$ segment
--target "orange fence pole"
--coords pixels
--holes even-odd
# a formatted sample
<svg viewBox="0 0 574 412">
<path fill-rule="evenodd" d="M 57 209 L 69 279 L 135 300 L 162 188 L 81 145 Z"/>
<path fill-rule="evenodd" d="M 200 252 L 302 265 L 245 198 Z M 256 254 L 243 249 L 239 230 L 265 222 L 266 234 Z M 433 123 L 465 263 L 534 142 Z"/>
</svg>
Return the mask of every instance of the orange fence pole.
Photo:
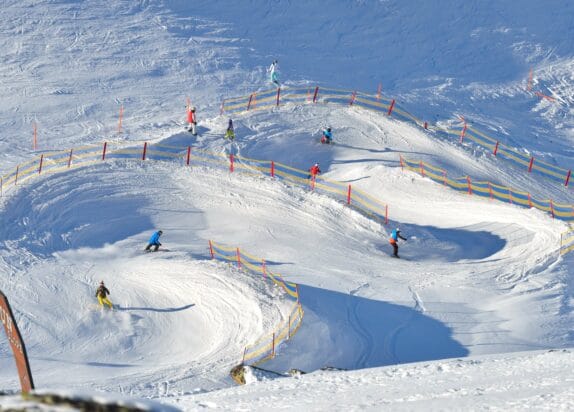
<svg viewBox="0 0 574 412">
<path fill-rule="evenodd" d="M 468 192 L 469 195 L 472 195 L 472 188 L 470 176 L 467 176 Z"/>
<path fill-rule="evenodd" d="M 459 116 L 459 117 L 464 123 L 464 124 L 460 137 L 460 142 L 462 145 L 464 137 L 466 133 L 467 127 L 467 125 L 466 121 L 463 116 Z"/>
<path fill-rule="evenodd" d="M 119 119 L 118 128 L 118 132 L 120 135 L 122 131 L 122 127 L 123 111 L 123 105 L 120 106 Z"/>
<path fill-rule="evenodd" d="M 348 187 L 347 200 L 347 204 L 350 205 L 351 201 L 351 184 L 349 184 Z"/>
<path fill-rule="evenodd" d="M 241 268 L 241 260 L 240 251 L 238 247 L 236 249 L 237 265 L 240 270 Z"/>
<path fill-rule="evenodd" d="M 213 259 L 215 258 L 213 248 L 212 242 L 213 241 L 209 240 L 209 245 L 211 258 Z"/>
</svg>

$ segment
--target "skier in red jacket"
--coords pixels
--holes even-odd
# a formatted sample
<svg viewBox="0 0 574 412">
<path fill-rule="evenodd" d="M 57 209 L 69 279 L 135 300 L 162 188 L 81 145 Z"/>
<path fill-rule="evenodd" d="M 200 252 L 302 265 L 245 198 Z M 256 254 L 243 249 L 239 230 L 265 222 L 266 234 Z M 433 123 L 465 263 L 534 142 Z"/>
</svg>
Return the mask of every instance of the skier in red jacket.
<svg viewBox="0 0 574 412">
<path fill-rule="evenodd" d="M 309 174 L 308 178 L 312 178 L 315 179 L 317 175 L 321 173 L 321 171 L 319 167 L 319 163 L 315 163 L 309 170 Z"/>
</svg>

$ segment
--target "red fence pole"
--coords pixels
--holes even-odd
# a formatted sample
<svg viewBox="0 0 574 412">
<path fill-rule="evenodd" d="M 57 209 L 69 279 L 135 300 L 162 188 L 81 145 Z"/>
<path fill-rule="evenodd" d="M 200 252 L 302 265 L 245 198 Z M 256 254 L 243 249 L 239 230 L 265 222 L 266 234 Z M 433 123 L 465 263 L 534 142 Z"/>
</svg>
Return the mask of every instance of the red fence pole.
<svg viewBox="0 0 574 412">
<path fill-rule="evenodd" d="M 468 192 L 469 195 L 472 195 L 472 189 L 471 180 L 469 176 L 467 176 Z"/>
<path fill-rule="evenodd" d="M 567 176 L 565 180 L 565 185 L 567 188 L 570 179 L 571 173 L 571 169 L 570 169 L 567 174 Z"/>
<path fill-rule="evenodd" d="M 422 177 L 425 177 L 423 162 L 421 161 L 419 162 L 420 172 Z"/>
<path fill-rule="evenodd" d="M 274 177 L 275 175 L 275 166 L 274 161 L 271 161 L 271 167 L 270 171 L 271 177 Z"/>
<path fill-rule="evenodd" d="M 69 157 L 68 162 L 68 168 L 72 167 L 71 166 L 72 161 L 73 149 L 72 150 L 71 148 Z"/>
<path fill-rule="evenodd" d="M 230 157 L 230 172 L 234 172 L 234 156 L 231 152 Z"/>
<path fill-rule="evenodd" d="M 395 100 L 394 98 L 391 102 L 390 107 L 389 107 L 387 115 L 390 116 L 391 116 L 391 114 L 393 110 L 395 104 Z"/>
<path fill-rule="evenodd" d="M 237 263 L 238 268 L 241 269 L 241 257 L 239 248 L 237 247 L 236 249 Z"/>
<path fill-rule="evenodd" d="M 192 147 L 188 146 L 187 150 L 186 165 L 189 165 L 190 163 L 191 148 Z"/>
<path fill-rule="evenodd" d="M 460 118 L 464 123 L 464 124 L 460 137 L 460 142 L 462 145 L 464 137 L 466 133 L 467 128 L 467 124 L 465 118 L 461 116 L 459 116 Z"/>
<path fill-rule="evenodd" d="M 351 99 L 349 103 L 350 106 L 352 106 L 356 98 L 356 93 L 358 92 L 354 91 L 352 95 Z"/>
<path fill-rule="evenodd" d="M 404 172 L 404 164 L 403 160 L 402 155 L 398 155 L 400 156 L 400 162 L 401 168 Z"/>
<path fill-rule="evenodd" d="M 428 123 L 426 120 L 424 123 L 424 129 L 428 129 Z"/>
<path fill-rule="evenodd" d="M 40 160 L 38 172 L 38 174 L 41 174 L 42 169 L 43 161 L 44 154 L 42 154 Z"/>
<path fill-rule="evenodd" d="M 534 157 L 532 156 L 530 160 L 529 166 L 528 169 L 529 174 L 532 170 L 533 165 L 534 161 Z"/>
<path fill-rule="evenodd" d="M 550 200 L 550 205 L 552 217 L 553 219 L 555 216 L 553 203 L 551 198 Z"/>
<path fill-rule="evenodd" d="M 279 86 L 277 89 L 276 106 L 279 106 L 280 100 L 280 93 L 281 89 Z"/>
<path fill-rule="evenodd" d="M 349 184 L 348 187 L 347 200 L 347 204 L 350 205 L 351 201 L 351 184 Z"/>
<path fill-rule="evenodd" d="M 532 206 L 531 195 L 532 194 L 528 193 L 528 203 L 530 208 L 532 208 L 533 204 Z"/>
<path fill-rule="evenodd" d="M 144 142 L 144 146 L 142 156 L 142 160 L 144 161 L 146 160 L 147 146 L 147 142 Z"/>
<path fill-rule="evenodd" d="M 313 103 L 316 103 L 317 101 L 318 94 L 319 90 L 319 88 L 320 87 L 316 86 L 313 98 Z"/>
<path fill-rule="evenodd" d="M 209 245 L 211 258 L 213 259 L 215 258 L 213 248 L 212 242 L 213 241 L 209 240 Z"/>
<path fill-rule="evenodd" d="M 249 98 L 248 104 L 247 107 L 248 112 L 250 109 L 253 96 L 253 93 L 252 93 Z"/>
<path fill-rule="evenodd" d="M 103 147 L 102 160 L 102 161 L 105 160 L 106 151 L 107 147 L 107 142 L 105 142 Z"/>
<path fill-rule="evenodd" d="M 495 147 L 493 151 L 494 156 L 498 155 L 497 154 L 498 149 L 499 145 L 499 141 L 497 141 Z"/>
</svg>

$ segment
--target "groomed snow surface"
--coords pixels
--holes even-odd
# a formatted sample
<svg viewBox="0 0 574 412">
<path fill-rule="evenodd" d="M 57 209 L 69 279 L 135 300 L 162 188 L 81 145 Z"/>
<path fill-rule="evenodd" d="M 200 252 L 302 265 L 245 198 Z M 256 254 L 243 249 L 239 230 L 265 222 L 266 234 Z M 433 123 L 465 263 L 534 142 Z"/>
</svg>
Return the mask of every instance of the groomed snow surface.
<svg viewBox="0 0 574 412">
<path fill-rule="evenodd" d="M 449 176 L 468 175 L 527 191 L 538 198 L 573 203 L 570 189 L 521 170 L 486 153 L 375 112 L 335 104 L 288 104 L 272 110 L 234 115 L 236 142 L 223 141 L 228 116 L 218 114 L 220 99 L 267 88 L 265 69 L 268 57 L 280 52 L 281 74 L 295 79 L 291 84 L 315 84 L 314 75 L 346 86 L 354 76 L 340 74 L 348 62 L 348 42 L 365 60 L 360 73 L 380 67 L 380 60 L 369 61 L 364 37 L 397 36 L 395 31 L 374 25 L 371 34 L 327 23 L 312 29 L 300 21 L 295 32 L 315 49 L 317 31 L 325 35 L 331 69 L 312 70 L 298 60 L 297 50 L 286 51 L 290 33 L 278 34 L 279 21 L 324 10 L 318 1 L 303 6 L 274 4 L 261 0 L 245 8 L 214 1 L 200 10 L 186 2 L 63 2 L 57 3 L 13 2 L 0 10 L 3 28 L 0 39 L 6 50 L 0 75 L 5 87 L 0 93 L 2 174 L 40 153 L 110 140 L 140 149 L 145 141 L 277 162 L 302 170 L 319 161 L 324 177 L 350 184 L 389 205 L 388 226 L 340 199 L 261 174 L 248 174 L 174 161 L 109 160 L 55 174 L 44 174 L 2 191 L 0 214 L 0 290 L 8 297 L 25 341 L 36 388 L 45 391 L 100 394 L 145 399 L 185 410 L 471 410 L 574 409 L 573 369 L 572 256 L 559 254 L 560 236 L 569 226 L 541 211 L 459 193 L 400 167 L 399 155 L 448 169 Z M 415 59 L 407 47 L 403 63 L 407 79 L 394 78 L 392 91 L 405 97 L 432 95 L 410 107 L 449 117 L 451 105 L 489 121 L 491 130 L 512 130 L 513 144 L 531 148 L 562 167 L 570 166 L 564 143 L 528 139 L 528 125 L 536 122 L 541 130 L 553 125 L 567 138 L 568 113 L 548 110 L 518 92 L 519 76 L 509 79 L 513 67 L 505 66 L 499 79 L 493 73 L 466 90 L 465 66 L 453 65 L 455 80 L 439 77 L 432 64 L 406 69 Z M 244 348 L 285 321 L 293 302 L 279 288 L 228 263 L 210 259 L 209 239 L 265 259 L 269 269 L 298 284 L 305 316 L 297 334 L 277 349 L 277 357 L 259 366 L 276 374 L 251 369 L 247 386 L 236 386 L 228 372 L 241 361 Z M 513 49 L 524 67 L 541 55 L 540 42 L 556 40 L 552 32 L 530 31 L 520 10 L 498 5 L 520 22 L 504 31 L 493 12 L 478 19 L 454 43 L 465 53 L 491 43 L 492 33 L 511 33 Z M 399 2 L 352 2 L 350 15 L 363 18 L 362 29 L 391 12 L 411 18 L 411 42 L 426 38 L 426 17 Z M 17 393 L 20 383 L 5 334 L 0 334 L 0 392 Z M 198 137 L 183 129 L 186 96 L 191 94 L 200 114 Z M 99 309 L 94 294 L 101 279 L 110 289 L 115 311 Z M 408 239 L 400 244 L 401 259 L 392 259 L 388 236 L 397 226 Z M 149 254 L 142 252 L 150 235 L 161 228 L 164 251 Z M 21 136 L 28 133 L 32 119 L 40 125 L 39 147 L 33 152 Z M 320 128 L 332 126 L 335 145 L 320 145 Z M 326 14 L 340 23 L 347 9 L 339 4 Z M 120 103 L 126 109 L 122 134 L 116 131 Z M 516 122 L 490 116 L 496 104 Z M 20 402 L 12 396 L 0 400 L 0 408 L 16 407 Z M 561 75 L 565 62 L 553 71 L 545 66 L 548 81 Z M 514 133 L 522 115 L 525 135 Z M 509 52 L 503 43 L 491 59 Z M 241 24 L 242 16 L 254 26 L 252 32 Z M 507 93 L 490 93 L 492 83 Z M 395 66 L 386 76 L 400 76 Z M 561 94 L 570 90 L 561 79 Z M 458 2 L 444 2 L 456 11 Z M 293 368 L 304 373 L 286 375 Z"/>
</svg>

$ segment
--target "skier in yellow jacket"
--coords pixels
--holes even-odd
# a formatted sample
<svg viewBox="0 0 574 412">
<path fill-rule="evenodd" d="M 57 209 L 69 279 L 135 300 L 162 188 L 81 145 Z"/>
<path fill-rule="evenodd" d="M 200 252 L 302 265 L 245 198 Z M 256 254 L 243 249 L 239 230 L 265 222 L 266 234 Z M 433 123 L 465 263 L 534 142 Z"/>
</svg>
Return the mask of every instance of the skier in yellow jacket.
<svg viewBox="0 0 574 412">
<path fill-rule="evenodd" d="M 110 294 L 110 292 L 106 287 L 104 284 L 104 281 L 101 281 L 96 293 L 96 298 L 97 296 L 100 305 L 104 307 L 104 304 L 108 305 L 111 310 L 113 307 L 112 303 L 108 297 L 106 296 Z"/>
</svg>

